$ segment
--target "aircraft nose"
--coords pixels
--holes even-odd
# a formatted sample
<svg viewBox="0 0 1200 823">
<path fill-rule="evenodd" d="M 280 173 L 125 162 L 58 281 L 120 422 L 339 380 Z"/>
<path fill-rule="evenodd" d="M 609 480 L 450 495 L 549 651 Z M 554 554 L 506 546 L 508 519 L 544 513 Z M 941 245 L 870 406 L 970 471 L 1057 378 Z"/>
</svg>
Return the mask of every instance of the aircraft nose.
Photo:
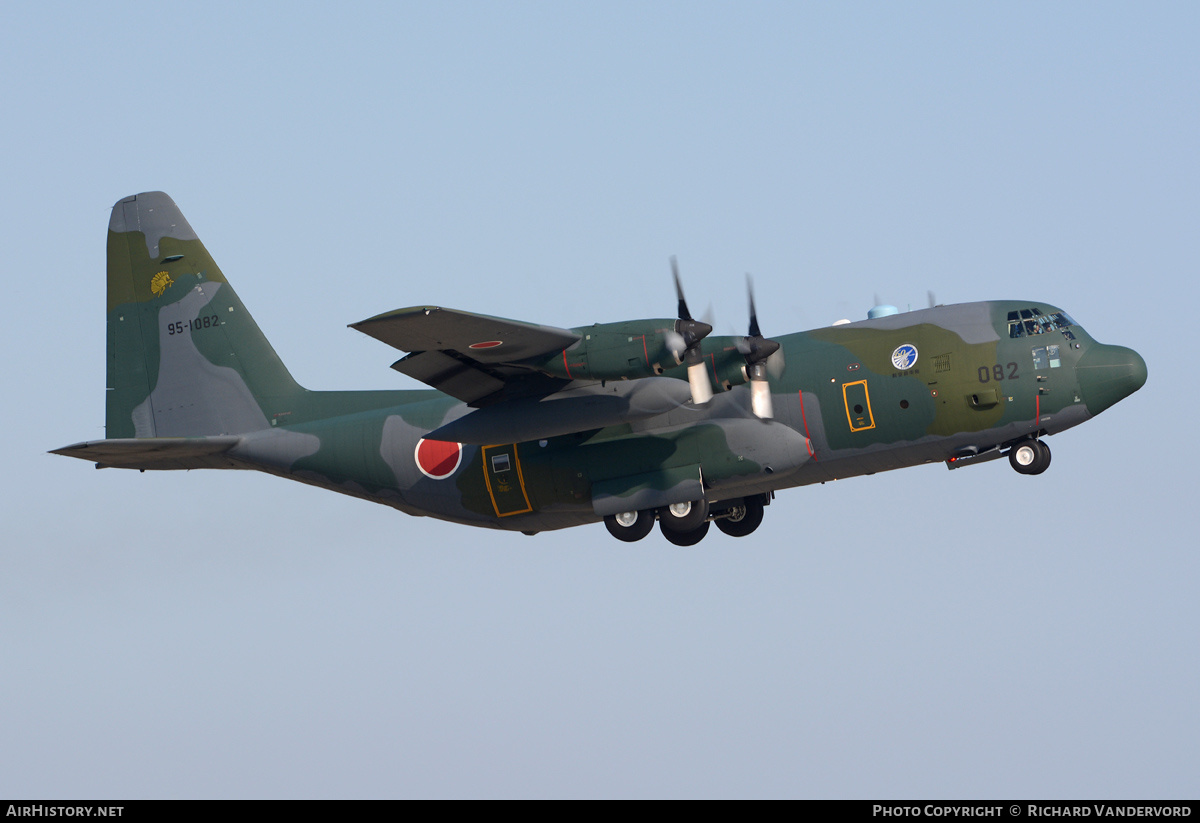
<svg viewBox="0 0 1200 823">
<path fill-rule="evenodd" d="M 1098 414 L 1142 387 L 1147 380 L 1147 369 L 1144 359 L 1134 350 L 1122 346 L 1092 344 L 1075 367 L 1085 404 L 1092 415 Z"/>
</svg>

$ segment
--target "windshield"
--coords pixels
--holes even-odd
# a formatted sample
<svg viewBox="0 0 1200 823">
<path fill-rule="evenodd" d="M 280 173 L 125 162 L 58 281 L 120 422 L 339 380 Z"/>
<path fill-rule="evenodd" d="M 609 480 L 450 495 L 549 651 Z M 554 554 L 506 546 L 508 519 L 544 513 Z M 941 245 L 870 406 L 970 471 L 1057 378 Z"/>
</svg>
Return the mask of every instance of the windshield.
<svg viewBox="0 0 1200 823">
<path fill-rule="evenodd" d="M 1009 311 L 1008 316 L 1009 337 L 1014 339 L 1030 336 L 1040 335 L 1060 330 L 1066 339 L 1074 339 L 1074 334 L 1068 329 L 1076 323 L 1064 312 L 1058 312 L 1051 314 L 1047 314 L 1035 307 L 1014 311 Z"/>
</svg>

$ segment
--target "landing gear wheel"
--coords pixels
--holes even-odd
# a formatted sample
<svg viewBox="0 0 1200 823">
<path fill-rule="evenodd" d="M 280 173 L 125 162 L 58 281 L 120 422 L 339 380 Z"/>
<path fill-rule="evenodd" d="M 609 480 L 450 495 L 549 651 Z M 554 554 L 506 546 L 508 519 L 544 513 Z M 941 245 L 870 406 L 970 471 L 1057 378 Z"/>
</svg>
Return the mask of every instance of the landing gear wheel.
<svg viewBox="0 0 1200 823">
<path fill-rule="evenodd" d="M 671 531 L 678 533 L 689 533 L 707 521 L 709 507 L 707 500 L 703 498 L 699 500 L 673 504 L 660 509 L 658 513 L 661 528 L 664 533 Z"/>
<path fill-rule="evenodd" d="M 655 514 L 653 510 L 642 510 L 609 515 L 604 518 L 605 526 L 611 535 L 624 542 L 635 542 L 642 539 L 649 534 L 653 527 L 655 519 Z"/>
<path fill-rule="evenodd" d="M 1037 441 L 1031 441 L 1022 442 L 1012 447 L 1008 454 L 1009 460 L 1013 469 L 1022 474 L 1030 474 L 1030 468 L 1035 462 L 1038 456 Z"/>
<path fill-rule="evenodd" d="M 681 546 L 692 546 L 700 542 L 708 532 L 710 527 L 710 521 L 703 521 L 700 526 L 689 531 L 681 532 L 670 529 L 664 523 L 660 523 L 660 528 L 665 538 L 674 545 Z"/>
<path fill-rule="evenodd" d="M 1012 466 L 1019 474 L 1034 475 L 1044 472 L 1051 463 L 1051 453 L 1049 447 L 1039 440 L 1026 440 L 1012 447 L 1009 452 L 1009 459 Z"/>
<path fill-rule="evenodd" d="M 719 530 L 729 536 L 738 537 L 747 536 L 757 529 L 762 522 L 764 514 L 764 506 L 758 498 L 748 498 L 731 508 L 729 516 L 718 519 L 715 522 Z"/>
<path fill-rule="evenodd" d="M 1049 466 L 1051 462 L 1051 452 L 1047 444 L 1039 440 L 1034 442 L 1039 453 L 1029 474 L 1039 474 L 1045 471 Z"/>
</svg>

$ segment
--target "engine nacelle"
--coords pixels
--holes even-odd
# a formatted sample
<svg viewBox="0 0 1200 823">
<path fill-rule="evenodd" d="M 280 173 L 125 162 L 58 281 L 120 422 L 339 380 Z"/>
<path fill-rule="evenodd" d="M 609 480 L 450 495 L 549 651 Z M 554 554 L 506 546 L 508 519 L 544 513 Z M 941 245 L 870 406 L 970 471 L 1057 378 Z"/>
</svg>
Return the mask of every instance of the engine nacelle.
<svg viewBox="0 0 1200 823">
<path fill-rule="evenodd" d="M 538 364 L 537 368 L 545 373 L 570 379 L 599 380 L 636 379 L 658 375 L 679 364 L 668 344 L 666 335 L 673 330 L 675 321 L 671 319 L 652 319 L 603 324 L 571 329 L 583 338 L 570 347 Z"/>
<path fill-rule="evenodd" d="M 603 324 L 571 329 L 582 338 L 572 346 L 545 359 L 536 366 L 539 370 L 554 376 L 582 380 L 631 380 L 666 374 L 683 380 L 687 379 L 686 367 L 676 358 L 668 335 L 674 334 L 674 319 L 652 319 Z M 703 362 L 714 391 L 720 392 L 748 382 L 745 358 L 731 338 L 707 338 L 700 344 Z"/>
<path fill-rule="evenodd" d="M 734 386 L 746 383 L 749 379 L 746 367 L 746 359 L 735 346 L 727 346 L 713 353 L 711 363 L 716 376 L 717 390 L 722 391 L 728 391 Z"/>
<path fill-rule="evenodd" d="M 749 379 L 746 367 L 746 359 L 736 346 L 730 343 L 729 337 L 704 340 L 702 354 L 705 374 L 708 378 L 714 392 L 729 391 L 732 387 L 747 383 Z M 688 379 L 682 367 L 675 371 L 668 370 L 668 376 Z"/>
</svg>

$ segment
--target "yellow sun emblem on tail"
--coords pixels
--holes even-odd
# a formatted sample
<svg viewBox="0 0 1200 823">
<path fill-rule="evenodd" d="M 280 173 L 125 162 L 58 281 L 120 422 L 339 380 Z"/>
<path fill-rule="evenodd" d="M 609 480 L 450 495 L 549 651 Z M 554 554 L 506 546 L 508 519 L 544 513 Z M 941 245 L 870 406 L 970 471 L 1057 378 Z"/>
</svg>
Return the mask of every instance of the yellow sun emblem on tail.
<svg viewBox="0 0 1200 823">
<path fill-rule="evenodd" d="M 166 271 L 159 271 L 152 279 L 150 286 L 153 293 L 157 296 L 161 296 L 173 283 L 173 281 Z"/>
</svg>

